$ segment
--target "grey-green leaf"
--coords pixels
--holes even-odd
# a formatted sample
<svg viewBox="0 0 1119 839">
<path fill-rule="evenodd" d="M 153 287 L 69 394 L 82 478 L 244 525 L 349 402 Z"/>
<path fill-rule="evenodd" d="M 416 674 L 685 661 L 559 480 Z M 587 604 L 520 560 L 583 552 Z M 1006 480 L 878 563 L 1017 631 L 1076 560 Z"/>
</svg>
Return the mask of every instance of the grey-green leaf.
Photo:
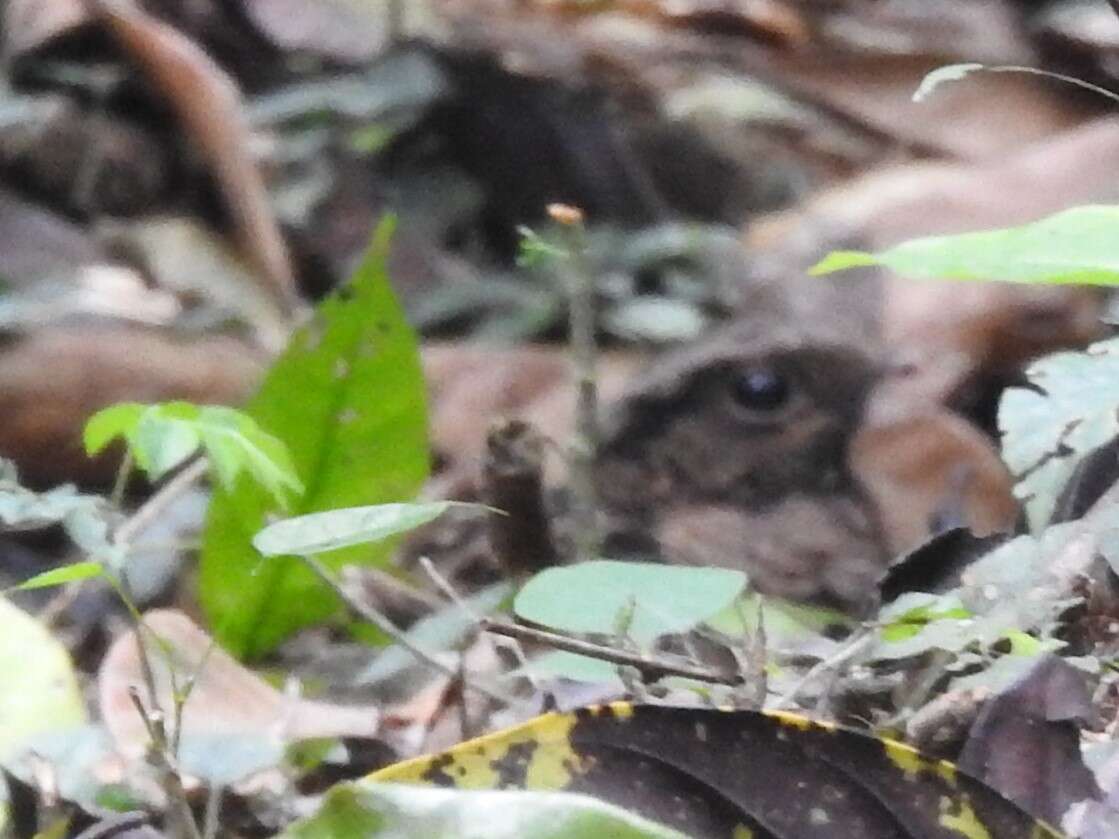
<svg viewBox="0 0 1119 839">
<path fill-rule="evenodd" d="M 380 541 L 412 530 L 436 519 L 454 503 L 441 501 L 425 503 L 394 503 L 341 509 L 301 516 L 276 522 L 261 530 L 253 539 L 253 546 L 264 556 L 292 555 L 311 555 L 365 543 Z"/>
<path fill-rule="evenodd" d="M 1060 493 L 1084 455 L 1119 435 L 1119 338 L 1095 344 L 1087 353 L 1065 352 L 1050 356 L 1032 365 L 1026 373 L 1034 388 L 1011 388 L 1004 393 L 999 410 L 999 424 L 1002 440 L 1002 454 L 1009 468 L 1020 478 L 1015 491 L 1025 502 L 1031 526 L 1036 531 L 1048 521 Z"/>
<path fill-rule="evenodd" d="M 639 643 L 645 644 L 664 634 L 687 631 L 729 606 L 745 587 L 747 577 L 742 572 L 726 569 L 670 566 L 662 564 L 601 560 L 545 570 L 531 579 L 516 596 L 514 607 L 519 617 L 563 631 L 587 633 L 614 634 L 618 616 L 633 607 L 628 634 Z"/>
</svg>

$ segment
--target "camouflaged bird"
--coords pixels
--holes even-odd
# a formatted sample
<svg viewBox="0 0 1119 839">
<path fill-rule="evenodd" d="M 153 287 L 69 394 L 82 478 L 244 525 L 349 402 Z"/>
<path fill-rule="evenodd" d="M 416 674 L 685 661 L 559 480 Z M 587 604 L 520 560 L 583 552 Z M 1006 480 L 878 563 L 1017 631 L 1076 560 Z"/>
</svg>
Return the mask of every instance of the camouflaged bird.
<svg viewBox="0 0 1119 839">
<path fill-rule="evenodd" d="M 858 612 L 867 605 L 889 560 L 944 524 L 966 523 L 982 533 L 1009 528 L 1017 515 L 1010 479 L 989 441 L 969 424 L 935 404 L 890 404 L 892 375 L 881 359 L 824 324 L 809 329 L 755 320 L 737 322 L 693 346 L 664 353 L 643 372 L 618 385 L 623 376 L 611 367 L 602 382 L 608 396 L 594 472 L 605 556 L 745 569 L 757 590 L 774 595 L 825 602 Z M 513 401 L 508 393 L 526 383 L 515 375 L 517 355 L 479 349 L 473 363 L 486 379 L 467 387 L 461 366 L 467 362 L 459 349 L 453 362 L 429 353 L 426 361 L 436 389 L 435 436 L 464 437 L 452 407 L 438 398 L 452 379 L 476 400 Z M 547 387 L 521 406 L 497 411 L 540 421 L 553 438 L 570 428 L 570 388 Z M 531 370 L 530 380 L 563 381 L 566 367 L 562 354 L 544 355 L 536 350 L 523 361 Z M 561 516 L 555 520 L 563 543 L 571 534 L 571 521 Z"/>
</svg>

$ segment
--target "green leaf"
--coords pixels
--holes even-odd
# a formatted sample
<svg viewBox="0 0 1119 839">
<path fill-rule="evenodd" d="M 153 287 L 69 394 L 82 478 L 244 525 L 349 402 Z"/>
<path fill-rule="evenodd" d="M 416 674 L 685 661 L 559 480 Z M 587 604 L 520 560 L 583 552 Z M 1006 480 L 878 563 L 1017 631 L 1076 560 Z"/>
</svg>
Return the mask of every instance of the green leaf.
<svg viewBox="0 0 1119 839">
<path fill-rule="evenodd" d="M 741 593 L 746 583 L 746 576 L 738 571 L 716 568 L 682 567 L 648 563 L 599 560 L 567 567 L 547 569 L 533 577 L 517 595 L 513 607 L 520 617 L 561 631 L 583 633 L 614 634 L 618 616 L 633 606 L 629 635 L 640 644 L 646 644 L 664 634 L 686 631 L 723 610 Z"/>
<path fill-rule="evenodd" d="M 5 599 L 0 598 L 0 765 L 16 756 L 20 749 L 35 735 L 80 725 L 85 721 L 85 704 L 67 652 L 38 621 Z"/>
<path fill-rule="evenodd" d="M 297 515 L 364 505 L 409 501 L 426 479 L 428 465 L 425 393 L 416 340 L 389 285 L 385 265 L 388 229 L 383 227 L 350 283 L 320 304 L 313 320 L 296 334 L 246 410 L 262 428 L 284 443 L 291 453 L 295 471 L 308 489 L 290 511 Z M 216 487 L 204 534 L 200 570 L 200 602 L 220 642 L 237 655 L 261 655 L 297 629 L 329 618 L 339 607 L 336 597 L 294 556 L 275 557 L 264 562 L 251 543 L 276 505 L 270 495 L 240 476 L 231 489 Z M 355 546 L 324 556 L 323 561 L 333 569 L 347 563 L 384 564 L 392 551 L 391 540 L 374 545 Z"/>
<path fill-rule="evenodd" d="M 772 650 L 790 650 L 806 644 L 817 644 L 822 637 L 844 631 L 852 631 L 859 625 L 851 616 L 827 607 L 796 602 L 749 592 L 738 602 L 706 621 L 709 626 L 727 635 L 742 638 L 756 629 L 759 612 L 762 616 L 767 646 Z"/>
<path fill-rule="evenodd" d="M 86 452 L 91 456 L 99 453 L 117 437 L 131 438 L 147 406 L 137 403 L 128 402 L 115 404 L 96 413 L 86 423 L 83 434 L 83 440 Z"/>
<path fill-rule="evenodd" d="M 199 406 L 188 402 L 177 401 L 151 405 L 124 403 L 110 407 L 94 415 L 86 425 L 84 436 L 87 453 L 98 453 L 114 438 L 123 435 L 138 466 L 155 481 L 196 453 L 200 446 L 205 449 L 210 466 L 223 487 L 230 491 L 241 471 L 246 470 L 282 505 L 302 492 L 302 486 L 294 470 L 289 453 L 281 441 L 263 431 L 251 417 L 226 406 Z"/>
<path fill-rule="evenodd" d="M 263 556 L 275 556 L 284 554 L 311 555 L 365 543 L 380 541 L 412 530 L 437 518 L 455 503 L 448 501 L 425 503 L 398 503 L 339 509 L 310 514 L 277 522 L 268 526 L 253 538 L 253 545 Z"/>
<path fill-rule="evenodd" d="M 210 463 L 224 489 L 232 491 L 239 473 L 244 469 L 279 502 L 301 494 L 304 488 L 295 471 L 291 456 L 283 442 L 262 430 L 252 418 L 239 411 L 223 406 L 208 406 L 203 408 L 196 422 L 196 426 Z"/>
<path fill-rule="evenodd" d="M 52 587 L 104 575 L 104 569 L 101 563 L 90 561 L 74 563 L 38 574 L 9 589 L 11 591 L 19 591 Z"/>
<path fill-rule="evenodd" d="M 1008 281 L 1021 283 L 1119 285 L 1119 206 L 1096 205 L 1070 209 L 1038 221 L 1018 227 L 948 236 L 929 237 L 908 241 L 876 254 L 848 251 L 834 252 L 811 269 L 810 273 L 817 275 L 859 266 L 882 265 L 911 278 Z"/>
<path fill-rule="evenodd" d="M 172 402 L 150 406 L 140 415 L 139 420 L 128 441 L 137 465 L 154 480 L 158 480 L 190 457 L 198 450 L 201 440 L 197 424 L 201 411 L 199 407 L 187 402 Z"/>
<path fill-rule="evenodd" d="M 1061 492 L 1085 454 L 1113 439 L 1119 432 L 1119 338 L 1094 344 L 1087 353 L 1065 352 L 1052 355 L 1031 365 L 1026 374 L 1034 388 L 1008 388 L 1000 401 L 998 419 L 1004 460 L 1019 480 L 1014 493 L 1024 500 L 1031 528 L 1036 532 L 1048 522 Z"/>
<path fill-rule="evenodd" d="M 560 792 L 490 791 L 468 791 L 379 783 L 367 780 L 333 787 L 316 814 L 287 828 L 281 839 L 365 839 L 375 837 L 423 837 L 427 839 L 629 839 L 686 839 L 682 834 L 589 796 Z"/>
</svg>

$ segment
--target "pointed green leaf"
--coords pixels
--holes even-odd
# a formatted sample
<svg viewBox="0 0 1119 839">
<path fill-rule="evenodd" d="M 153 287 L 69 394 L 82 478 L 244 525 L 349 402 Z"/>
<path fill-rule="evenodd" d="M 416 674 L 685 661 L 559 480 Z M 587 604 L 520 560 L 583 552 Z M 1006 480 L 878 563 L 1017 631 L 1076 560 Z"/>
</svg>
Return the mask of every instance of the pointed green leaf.
<svg viewBox="0 0 1119 839">
<path fill-rule="evenodd" d="M 275 556 L 284 554 L 311 555 L 365 543 L 380 541 L 412 530 L 437 518 L 451 506 L 454 502 L 443 501 L 426 503 L 399 503 L 340 509 L 306 515 L 277 522 L 268 526 L 253 538 L 253 545 L 263 556 Z"/>
<path fill-rule="evenodd" d="M 9 590 L 19 591 L 52 587 L 90 578 L 102 576 L 104 572 L 101 562 L 85 561 L 71 564 L 35 575 Z"/>
<path fill-rule="evenodd" d="M 201 409 L 183 401 L 149 406 L 142 414 L 129 442 L 137 464 L 154 480 L 159 479 L 194 455 L 200 444 L 200 437 L 196 423 Z"/>
<path fill-rule="evenodd" d="M 245 470 L 278 501 L 286 503 L 290 497 L 299 495 L 304 491 L 286 446 L 277 438 L 263 431 L 252 418 L 239 411 L 224 406 L 205 406 L 197 419 L 197 428 L 211 464 L 223 488 L 228 491 L 232 489 L 240 472 Z"/>
<path fill-rule="evenodd" d="M 416 341 L 391 290 L 386 273 L 387 236 L 384 228 L 349 284 L 321 303 L 312 321 L 298 332 L 271 370 L 247 411 L 263 429 L 284 443 L 307 490 L 290 512 L 304 514 L 355 506 L 411 500 L 426 477 L 428 467 L 425 392 Z M 200 566 L 200 601 L 220 641 L 236 655 L 260 655 L 295 630 L 330 617 L 338 608 L 337 600 L 299 559 L 286 555 L 264 561 L 251 542 L 277 507 L 269 495 L 240 476 L 231 491 L 217 486 L 208 516 Z M 331 568 L 347 563 L 383 564 L 390 557 L 391 542 L 351 547 L 323 557 Z"/>
<path fill-rule="evenodd" d="M 1119 206 L 1096 205 L 1074 208 L 1020 227 L 911 240 L 879 253 L 839 252 L 831 254 L 811 269 L 810 273 L 818 275 L 852 267 L 878 264 L 910 278 L 1008 281 L 1021 283 L 1111 285 L 1119 283 Z"/>
</svg>

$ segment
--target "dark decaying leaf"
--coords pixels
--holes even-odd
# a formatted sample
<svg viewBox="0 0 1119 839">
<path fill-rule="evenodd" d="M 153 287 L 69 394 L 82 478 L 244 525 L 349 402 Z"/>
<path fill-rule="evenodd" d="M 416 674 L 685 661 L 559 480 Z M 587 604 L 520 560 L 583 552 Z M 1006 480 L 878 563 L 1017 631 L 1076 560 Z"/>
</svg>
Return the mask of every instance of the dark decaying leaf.
<svg viewBox="0 0 1119 839">
<path fill-rule="evenodd" d="M 1076 465 L 1071 476 L 1057 498 L 1050 523 L 1055 524 L 1079 519 L 1112 487 L 1119 481 L 1119 436 L 1090 451 Z"/>
<path fill-rule="evenodd" d="M 1000 534 L 980 538 L 964 527 L 955 527 L 937 534 L 900 558 L 888 568 L 886 575 L 879 585 L 882 602 L 888 603 L 905 593 L 915 591 L 943 594 L 961 585 L 960 575 L 971 564 L 1007 540 L 1008 536 Z"/>
<path fill-rule="evenodd" d="M 1084 674 L 1057 656 L 1047 656 L 1010 688 L 988 702 L 973 726 L 958 763 L 962 768 L 998 788 L 1023 808 L 1056 824 L 1072 804 L 1088 799 L 1100 799 L 1101 792 L 1091 772 L 1083 762 L 1077 723 L 1092 715 L 1091 700 L 1084 682 Z"/>
<path fill-rule="evenodd" d="M 1010 839 L 1060 836 L 988 787 L 945 762 L 923 756 L 905 744 L 878 739 L 792 715 L 617 703 L 583 709 L 571 714 L 548 714 L 509 730 L 467 742 L 443 754 L 404 762 L 377 772 L 371 779 L 479 789 L 561 789 L 594 795 L 697 837 L 809 838 L 818 837 L 913 837 Z"/>
</svg>

